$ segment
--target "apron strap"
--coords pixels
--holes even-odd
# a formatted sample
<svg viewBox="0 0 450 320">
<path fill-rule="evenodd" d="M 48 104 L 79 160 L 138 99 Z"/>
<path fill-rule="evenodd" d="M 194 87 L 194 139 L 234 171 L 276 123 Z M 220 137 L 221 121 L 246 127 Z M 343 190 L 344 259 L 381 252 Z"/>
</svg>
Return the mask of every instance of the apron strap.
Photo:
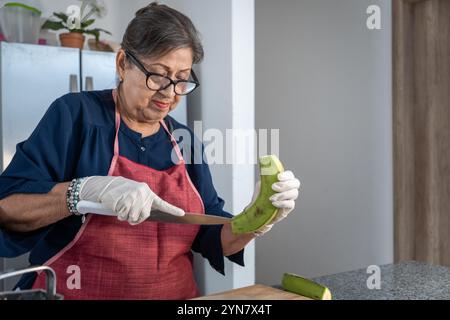
<svg viewBox="0 0 450 320">
<path fill-rule="evenodd" d="M 115 132 L 114 151 L 114 155 L 115 157 L 119 156 L 119 149 L 118 136 L 121 118 L 117 107 L 117 98 L 118 96 L 117 89 L 113 89 L 112 92 L 113 97 L 115 104 Z M 175 151 L 180 162 L 184 162 L 183 156 L 175 139 L 171 133 L 168 129 L 166 124 L 165 124 L 164 120 L 160 120 L 160 123 L 168 134 Z"/>
<path fill-rule="evenodd" d="M 117 89 L 113 89 L 112 93 L 115 104 L 115 131 L 114 150 L 114 155 L 115 157 L 119 156 L 119 149 L 118 136 L 120 125 L 120 115 L 117 106 Z"/>
<path fill-rule="evenodd" d="M 168 134 L 169 136 L 175 151 L 180 162 L 184 162 L 184 160 L 178 145 L 175 139 L 172 134 L 169 130 L 164 120 L 160 120 L 160 123 Z"/>
</svg>

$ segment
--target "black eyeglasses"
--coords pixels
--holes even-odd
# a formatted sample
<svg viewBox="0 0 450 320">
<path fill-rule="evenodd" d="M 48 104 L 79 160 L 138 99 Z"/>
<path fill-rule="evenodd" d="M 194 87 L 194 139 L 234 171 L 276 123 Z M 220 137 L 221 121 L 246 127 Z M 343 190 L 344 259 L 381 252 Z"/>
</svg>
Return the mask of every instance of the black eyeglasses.
<svg viewBox="0 0 450 320">
<path fill-rule="evenodd" d="M 200 84 L 196 75 L 192 69 L 191 73 L 193 80 L 173 80 L 166 76 L 153 72 L 149 72 L 141 62 L 130 52 L 126 49 L 125 53 L 134 64 L 145 74 L 146 78 L 146 84 L 149 89 L 155 91 L 159 91 L 164 90 L 173 84 L 175 94 L 180 95 L 186 95 L 193 92 Z"/>
</svg>

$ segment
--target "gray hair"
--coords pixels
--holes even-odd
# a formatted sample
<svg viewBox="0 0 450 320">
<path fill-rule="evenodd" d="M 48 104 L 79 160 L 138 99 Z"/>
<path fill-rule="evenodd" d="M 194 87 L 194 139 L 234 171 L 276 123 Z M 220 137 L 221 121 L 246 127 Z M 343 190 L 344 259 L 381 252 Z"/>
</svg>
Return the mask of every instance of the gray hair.
<svg viewBox="0 0 450 320">
<path fill-rule="evenodd" d="M 200 40 L 199 34 L 192 22 L 188 17 L 178 11 L 167 6 L 153 2 L 145 7 L 138 10 L 133 19 L 128 25 L 121 44 L 122 48 L 140 56 L 155 57 L 160 57 L 174 50 L 187 47 L 192 49 L 193 55 L 193 64 L 198 63 L 202 61 L 204 54 L 203 47 Z"/>
</svg>

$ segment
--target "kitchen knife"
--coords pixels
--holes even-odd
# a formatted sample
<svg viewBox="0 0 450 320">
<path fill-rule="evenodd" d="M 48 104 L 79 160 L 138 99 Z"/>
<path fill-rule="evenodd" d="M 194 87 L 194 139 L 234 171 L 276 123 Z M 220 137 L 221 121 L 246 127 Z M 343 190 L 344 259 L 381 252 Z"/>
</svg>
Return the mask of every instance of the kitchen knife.
<svg viewBox="0 0 450 320">
<path fill-rule="evenodd" d="M 191 213 L 186 212 L 185 216 L 176 216 L 157 210 L 152 210 L 150 216 L 146 221 L 154 221 L 168 223 L 190 224 L 209 225 L 215 225 L 226 224 L 231 222 L 231 218 L 224 217 L 212 215 Z M 82 200 L 78 202 L 77 209 L 79 213 L 84 214 L 90 213 L 95 214 L 110 216 L 117 216 L 117 214 L 112 210 L 104 206 L 100 203 Z"/>
</svg>

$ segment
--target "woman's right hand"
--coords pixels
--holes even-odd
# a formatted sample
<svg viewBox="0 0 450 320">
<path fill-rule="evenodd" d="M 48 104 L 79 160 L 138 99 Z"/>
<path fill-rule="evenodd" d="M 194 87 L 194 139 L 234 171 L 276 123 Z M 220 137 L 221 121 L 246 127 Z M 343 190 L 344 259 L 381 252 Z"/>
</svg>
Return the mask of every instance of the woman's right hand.
<svg viewBox="0 0 450 320">
<path fill-rule="evenodd" d="M 79 199 L 89 201 L 98 202 L 113 210 L 117 213 L 118 220 L 127 221 L 133 225 L 138 224 L 146 220 L 150 215 L 152 209 L 157 209 L 176 216 L 184 216 L 185 211 L 168 203 L 155 194 L 146 183 L 139 182 L 119 176 L 92 176 L 84 179 L 81 184 Z"/>
</svg>

